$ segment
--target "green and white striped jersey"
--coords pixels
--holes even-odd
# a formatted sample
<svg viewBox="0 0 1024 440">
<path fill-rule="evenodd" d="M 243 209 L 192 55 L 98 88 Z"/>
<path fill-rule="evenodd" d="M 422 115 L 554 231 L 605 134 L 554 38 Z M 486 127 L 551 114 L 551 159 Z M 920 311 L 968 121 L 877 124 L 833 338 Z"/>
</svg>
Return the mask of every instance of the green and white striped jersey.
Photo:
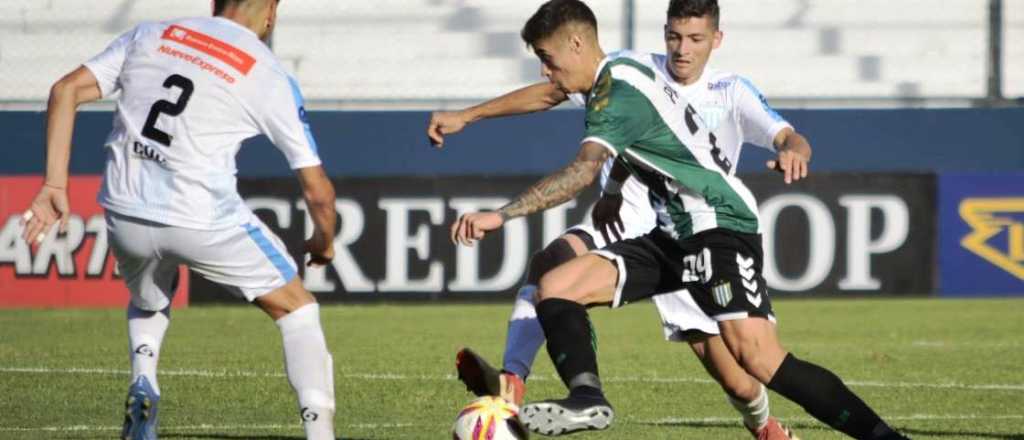
<svg viewBox="0 0 1024 440">
<path fill-rule="evenodd" d="M 734 175 L 735 170 L 717 146 L 714 134 L 708 130 L 693 106 L 670 85 L 672 80 L 656 64 L 657 56 L 647 53 L 624 51 L 608 55 L 599 67 L 596 81 L 587 100 L 586 128 L 584 142 L 595 142 L 622 156 L 635 176 L 640 179 L 651 189 L 653 206 L 658 216 L 658 227 L 678 240 L 709 229 L 721 228 L 744 233 L 760 233 L 756 201 L 747 187 Z"/>
</svg>

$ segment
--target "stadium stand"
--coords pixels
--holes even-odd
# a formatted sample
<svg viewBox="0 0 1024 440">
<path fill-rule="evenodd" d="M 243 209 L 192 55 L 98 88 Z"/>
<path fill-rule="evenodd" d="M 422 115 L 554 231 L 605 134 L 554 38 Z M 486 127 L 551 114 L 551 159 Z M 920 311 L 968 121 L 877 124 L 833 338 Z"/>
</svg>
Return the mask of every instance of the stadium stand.
<svg viewBox="0 0 1024 440">
<path fill-rule="evenodd" d="M 1024 97 L 1024 2 L 1016 1 L 1006 1 L 1004 12 L 1004 22 L 1003 49 L 1004 53 L 1003 74 L 1004 81 L 1003 85 L 1004 97 Z"/>
<path fill-rule="evenodd" d="M 939 8 L 930 0 L 819 0 L 721 0 L 726 38 L 713 63 L 716 67 L 745 73 L 772 98 L 816 99 L 909 98 L 982 98 L 986 94 L 987 6 L 975 0 L 945 0 Z M 451 0 L 376 0 L 372 2 L 339 2 L 335 0 L 304 0 L 282 6 L 280 26 L 274 40 L 275 50 L 297 76 L 309 100 L 408 103 L 474 99 L 491 96 L 540 79 L 539 66 L 518 38 L 518 29 L 541 1 Z M 53 80 L 103 48 L 105 44 L 138 21 L 208 13 L 209 0 L 92 0 L 86 8 L 80 0 L 5 0 L 0 3 L 0 101 L 43 101 Z M 1004 95 L 1024 96 L 1024 2 L 1006 1 L 1005 6 Z M 636 1 L 635 48 L 647 51 L 661 51 L 665 1 Z M 588 2 L 600 17 L 603 44 L 607 50 L 623 48 L 625 32 L 625 0 L 593 0 Z"/>
</svg>

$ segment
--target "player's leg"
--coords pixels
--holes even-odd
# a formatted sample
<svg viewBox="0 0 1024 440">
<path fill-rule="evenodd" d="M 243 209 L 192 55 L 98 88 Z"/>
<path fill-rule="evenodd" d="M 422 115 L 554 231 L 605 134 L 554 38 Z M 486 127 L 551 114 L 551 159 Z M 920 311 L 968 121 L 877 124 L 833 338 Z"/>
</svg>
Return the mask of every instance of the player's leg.
<svg viewBox="0 0 1024 440">
<path fill-rule="evenodd" d="M 547 272 L 592 248 L 593 244 L 585 232 L 570 231 L 552 242 L 542 250 L 532 255 L 526 282 L 519 290 L 509 321 L 502 370 L 498 370 L 469 348 L 464 348 L 457 353 L 456 366 L 459 379 L 476 395 L 491 395 L 500 396 L 521 406 L 525 393 L 525 383 L 540 348 L 544 343 L 545 337 L 536 315 L 536 292 L 539 279 Z"/>
<path fill-rule="evenodd" d="M 333 376 L 333 359 L 327 348 L 320 321 L 319 306 L 315 299 L 303 286 L 299 277 L 294 277 L 285 285 L 271 292 L 256 298 L 254 302 L 275 321 L 282 334 L 286 374 L 298 398 L 300 413 L 308 439 L 334 439 L 334 425 L 335 402 Z"/>
<path fill-rule="evenodd" d="M 658 295 L 652 298 L 661 319 L 666 341 L 686 342 L 707 371 L 723 389 L 730 403 L 741 415 L 744 425 L 754 436 L 771 440 L 796 438 L 791 432 L 770 415 L 768 396 L 763 385 L 740 367 L 720 337 L 717 322 L 702 311 L 686 289 L 670 293 Z"/>
<path fill-rule="evenodd" d="M 281 241 L 254 215 L 247 224 L 221 231 L 193 232 L 177 237 L 168 245 L 173 251 L 186 255 L 191 268 L 204 277 L 227 288 L 233 292 L 258 306 L 274 320 L 282 335 L 286 375 L 297 396 L 300 413 L 308 440 L 335 439 L 333 422 L 335 410 L 333 375 L 333 360 L 327 348 L 320 321 L 319 307 L 314 297 L 303 287 L 295 264 Z M 196 241 L 201 245 L 187 245 Z"/>
<path fill-rule="evenodd" d="M 565 399 L 531 403 L 523 408 L 521 418 L 525 425 L 535 432 L 547 435 L 559 435 L 587 429 L 606 429 L 613 420 L 613 412 L 603 393 L 598 373 L 592 326 L 586 308 L 586 304 L 611 302 L 614 297 L 617 275 L 616 267 L 607 259 L 588 253 L 554 269 L 541 278 L 538 292 L 540 300 L 537 306 L 538 319 L 547 339 L 547 350 L 559 375 L 569 391 L 569 397 Z"/>
<path fill-rule="evenodd" d="M 554 269 L 541 278 L 538 292 L 540 300 L 537 306 L 538 317 L 547 339 L 547 350 L 560 377 L 569 390 L 569 396 L 564 399 L 536 402 L 524 406 L 521 417 L 529 429 L 547 435 L 560 435 L 582 430 L 608 428 L 615 415 L 603 393 L 599 376 L 596 355 L 596 342 L 587 311 L 587 305 L 610 304 L 616 307 L 636 299 L 644 298 L 659 290 L 668 291 L 678 287 L 661 289 L 661 267 L 645 237 L 621 241 L 603 249 L 576 258 Z"/>
<path fill-rule="evenodd" d="M 169 324 L 171 299 L 177 287 L 178 263 L 173 259 L 161 258 L 152 239 L 152 229 L 161 229 L 159 225 L 139 219 L 135 219 L 107 212 L 106 220 L 110 242 L 121 273 L 129 289 L 131 297 L 126 313 L 129 341 L 129 351 L 132 373 L 128 394 L 125 401 L 125 415 L 121 438 L 132 440 L 153 440 L 157 438 L 158 413 L 160 390 L 157 378 L 157 367 L 163 340 Z"/>
<path fill-rule="evenodd" d="M 834 373 L 818 365 L 798 359 L 785 351 L 779 343 L 774 325 L 767 319 L 754 317 L 721 322 L 722 335 L 733 354 L 747 371 L 767 384 L 769 388 L 801 406 L 815 418 L 839 431 L 858 439 L 901 439 L 905 438 L 893 430 Z"/>
<path fill-rule="evenodd" d="M 707 314 L 718 321 L 722 338 L 735 359 L 748 373 L 778 393 L 800 405 L 811 415 L 833 428 L 859 439 L 903 439 L 886 424 L 832 372 L 813 364 L 799 360 L 785 350 L 778 339 L 773 313 L 762 273 L 762 253 L 760 236 L 722 231 L 710 231 L 702 234 L 697 240 L 703 247 L 699 256 L 708 269 L 703 275 L 703 279 L 691 289 L 697 302 Z"/>
<path fill-rule="evenodd" d="M 507 371 L 514 373 L 525 380 L 529 374 L 537 353 L 545 341 L 543 331 L 537 319 L 536 309 L 537 297 L 536 293 L 540 278 L 553 269 L 592 249 L 594 244 L 588 244 L 584 238 L 574 233 L 567 233 L 552 242 L 542 250 L 532 256 L 529 267 L 526 284 L 519 290 L 509 323 L 503 362 L 503 368 Z"/>
<path fill-rule="evenodd" d="M 744 425 L 755 438 L 770 440 L 800 440 L 795 434 L 776 419 L 770 416 L 769 398 L 765 386 L 745 371 L 738 363 L 720 336 L 697 332 L 691 332 L 686 337 L 687 342 L 706 370 L 719 384 L 725 393 L 730 404 L 740 413 Z"/>
</svg>

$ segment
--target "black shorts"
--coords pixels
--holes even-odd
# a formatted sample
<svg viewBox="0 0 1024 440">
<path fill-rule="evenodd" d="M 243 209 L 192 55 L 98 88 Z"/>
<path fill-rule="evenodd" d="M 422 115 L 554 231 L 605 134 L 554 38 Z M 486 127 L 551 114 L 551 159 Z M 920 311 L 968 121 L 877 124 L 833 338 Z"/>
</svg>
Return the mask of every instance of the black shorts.
<svg viewBox="0 0 1024 440">
<path fill-rule="evenodd" d="M 615 297 L 611 307 L 617 307 L 651 297 L 657 294 L 687 289 L 703 312 L 717 321 L 723 321 L 757 316 L 775 320 L 762 273 L 763 253 L 760 234 L 745 234 L 723 229 L 712 229 L 678 241 L 657 228 L 644 236 L 620 241 L 593 252 L 611 261 L 617 266 L 618 274 Z"/>
</svg>

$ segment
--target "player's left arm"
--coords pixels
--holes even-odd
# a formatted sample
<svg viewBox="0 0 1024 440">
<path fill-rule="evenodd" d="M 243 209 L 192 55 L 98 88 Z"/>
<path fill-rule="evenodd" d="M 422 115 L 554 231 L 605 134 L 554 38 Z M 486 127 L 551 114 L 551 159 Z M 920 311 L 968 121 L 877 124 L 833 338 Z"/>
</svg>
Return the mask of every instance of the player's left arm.
<svg viewBox="0 0 1024 440">
<path fill-rule="evenodd" d="M 286 74 L 281 74 L 271 81 L 260 100 L 259 124 L 261 130 L 278 150 L 283 153 L 291 169 L 295 170 L 314 226 L 313 234 L 305 243 L 305 251 L 310 254 L 309 265 L 327 265 L 333 259 L 337 217 L 336 208 L 336 193 L 332 183 L 323 169 L 318 146 L 304 106 L 304 98 L 298 83 L 294 78 Z"/>
<path fill-rule="evenodd" d="M 621 216 L 621 208 L 623 201 L 621 190 L 622 185 L 630 178 L 630 170 L 626 168 L 624 160 L 620 157 L 613 164 L 601 196 L 592 209 L 591 217 L 594 228 L 600 232 L 607 243 L 621 240 L 621 234 L 625 231 Z"/>
<path fill-rule="evenodd" d="M 77 108 L 82 104 L 95 101 L 101 98 L 102 93 L 96 78 L 88 68 L 81 66 L 56 82 L 51 88 L 47 108 L 46 147 L 46 173 L 44 182 L 29 208 L 24 212 L 22 220 L 24 227 L 22 237 L 27 242 L 41 242 L 54 224 L 58 224 L 61 232 L 66 230 L 70 208 L 67 193 L 69 174 L 69 164 L 72 146 L 72 138 Z"/>
<path fill-rule="evenodd" d="M 797 132 L 791 127 L 785 127 L 775 136 L 773 143 L 778 153 L 778 157 L 773 160 L 769 160 L 766 164 L 769 169 L 780 171 L 784 174 L 784 179 L 787 184 L 808 177 L 808 167 L 812 153 L 812 149 L 806 138 Z"/>
<path fill-rule="evenodd" d="M 584 142 L 575 158 L 570 164 L 536 183 L 509 203 L 496 211 L 465 214 L 451 225 L 451 238 L 453 243 L 471 246 L 473 242 L 482 238 L 487 232 L 500 228 L 507 220 L 528 215 L 569 201 L 595 180 L 610 153 L 605 147 L 595 142 Z"/>
<path fill-rule="evenodd" d="M 811 148 L 807 140 L 801 135 L 771 107 L 764 96 L 750 80 L 742 77 L 735 77 L 732 91 L 744 141 L 763 147 L 773 149 L 779 156 L 775 159 L 767 161 L 767 168 L 781 172 L 784 176 L 784 180 L 788 184 L 806 177 L 811 156 Z"/>
</svg>

